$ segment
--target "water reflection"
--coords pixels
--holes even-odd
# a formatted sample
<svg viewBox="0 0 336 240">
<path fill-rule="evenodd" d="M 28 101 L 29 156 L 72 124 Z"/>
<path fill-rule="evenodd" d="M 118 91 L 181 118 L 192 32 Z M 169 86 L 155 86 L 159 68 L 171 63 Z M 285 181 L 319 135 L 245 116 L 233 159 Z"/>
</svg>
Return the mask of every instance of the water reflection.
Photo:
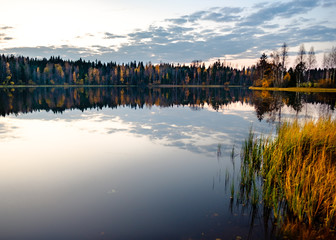
<svg viewBox="0 0 336 240">
<path fill-rule="evenodd" d="M 57 239 L 61 238 L 82 239 L 98 239 L 103 231 L 105 238 L 124 239 L 166 239 L 186 238 L 201 239 L 219 236 L 235 236 L 235 232 L 228 229 L 223 233 L 222 229 L 229 220 L 232 227 L 235 223 L 226 212 L 225 196 L 222 185 L 213 186 L 213 175 L 217 170 L 218 165 L 217 152 L 218 142 L 221 142 L 221 164 L 225 167 L 224 155 L 231 142 L 224 137 L 230 129 L 227 124 L 222 124 L 227 116 L 213 111 L 194 111 L 189 108 L 161 108 L 155 106 L 140 111 L 126 108 L 79 111 L 64 111 L 62 115 L 56 115 L 50 112 L 40 112 L 16 116 L 11 115 L 0 119 L 3 125 L 19 126 L 9 134 L 20 137 L 9 141 L 0 138 L 0 146 L 2 150 L 0 184 L 2 196 L 0 200 L 0 211 L 5 218 L 0 218 L 1 228 L 1 236 L 7 239 Z M 176 130 L 171 137 L 164 138 L 168 126 Z M 222 134 L 214 139 L 210 137 L 215 131 Z M 232 120 L 238 121 L 239 116 L 233 116 Z M 206 150 L 196 151 L 204 145 Z M 177 134 L 183 129 L 187 134 Z M 205 138 L 204 143 L 197 136 Z M 208 118 L 213 119 L 206 125 Z M 192 142 L 194 135 L 197 140 Z"/>
<path fill-rule="evenodd" d="M 260 121 L 265 118 L 269 121 L 278 121 L 280 122 L 283 116 L 289 113 L 293 114 L 292 115 L 309 118 L 322 116 L 333 113 L 336 105 L 336 93 L 318 93 L 284 92 L 256 91 L 254 91 L 252 101 L 256 111 L 257 117 Z"/>
<path fill-rule="evenodd" d="M 0 148 L 2 153 L 0 175 L 0 217 L 0 234 L 0 238 L 9 239 L 214 239 L 234 239 L 238 237 L 254 239 L 267 239 L 265 233 L 271 231 L 266 229 L 260 216 L 241 208 L 242 204 L 231 201 L 231 184 L 238 177 L 240 146 L 252 124 L 257 132 L 269 133 L 274 128 L 273 121 L 296 115 L 308 116 L 333 111 L 335 104 L 335 96 L 311 95 L 294 95 L 302 104 L 300 111 L 292 107 L 291 96 L 275 93 L 252 92 L 246 89 L 169 88 L 155 89 L 120 88 L 19 88 L 15 89 L 0 89 L 0 127 Z M 239 186 L 232 186 L 237 190 Z"/>
<path fill-rule="evenodd" d="M 11 114 L 27 113 L 42 110 L 51 111 L 55 113 L 61 113 L 68 109 L 78 109 L 83 111 L 87 109 L 101 109 L 105 107 L 114 109 L 123 106 L 127 106 L 131 108 L 149 108 L 153 106 L 165 107 L 180 106 L 187 106 L 196 111 L 201 109 L 205 106 L 217 111 L 222 110 L 234 103 L 254 106 L 257 117 L 260 121 L 265 118 L 269 121 L 281 121 L 282 114 L 289 110 L 297 115 L 302 112 L 307 118 L 311 108 L 319 108 L 318 114 L 325 114 L 334 111 L 336 102 L 336 93 L 311 93 L 289 92 L 251 91 L 245 88 L 135 88 L 108 88 L 104 87 L 92 88 L 42 88 L 4 88 L 0 89 L 0 115 L 5 116 Z"/>
</svg>

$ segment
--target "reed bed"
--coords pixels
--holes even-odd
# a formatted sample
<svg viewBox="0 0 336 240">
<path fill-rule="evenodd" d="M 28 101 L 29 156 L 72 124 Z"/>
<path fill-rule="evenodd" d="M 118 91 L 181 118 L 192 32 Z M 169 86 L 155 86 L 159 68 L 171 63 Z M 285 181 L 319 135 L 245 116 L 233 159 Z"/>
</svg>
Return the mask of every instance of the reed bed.
<svg viewBox="0 0 336 240">
<path fill-rule="evenodd" d="M 274 219 L 283 220 L 289 218 L 298 223 L 303 223 L 310 227 L 313 226 L 325 227 L 331 229 L 336 229 L 336 121 L 329 118 L 321 118 L 316 121 L 310 120 L 302 124 L 297 121 L 283 123 L 278 129 L 276 137 L 264 137 L 256 138 L 251 130 L 249 137 L 243 145 L 242 152 L 241 177 L 241 194 L 249 195 L 252 203 L 257 204 L 256 182 L 261 178 L 261 195 L 264 206 L 273 209 Z"/>
</svg>

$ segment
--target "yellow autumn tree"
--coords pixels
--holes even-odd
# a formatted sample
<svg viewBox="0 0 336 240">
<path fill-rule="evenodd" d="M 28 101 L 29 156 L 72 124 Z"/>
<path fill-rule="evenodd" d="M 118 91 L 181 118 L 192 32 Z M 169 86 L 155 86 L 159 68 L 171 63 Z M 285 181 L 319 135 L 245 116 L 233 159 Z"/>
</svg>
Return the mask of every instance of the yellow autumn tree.
<svg viewBox="0 0 336 240">
<path fill-rule="evenodd" d="M 10 65 L 7 61 L 6 66 L 6 77 L 4 82 L 2 83 L 5 85 L 12 84 L 13 86 L 14 82 L 11 81 L 12 77 L 12 75 L 10 69 Z"/>
<path fill-rule="evenodd" d="M 55 67 L 56 73 L 58 76 L 59 77 L 62 79 L 64 78 L 64 72 L 61 65 L 59 64 L 55 64 Z"/>
<path fill-rule="evenodd" d="M 72 76 L 74 84 L 76 84 L 77 80 L 76 72 L 73 72 Z"/>
<path fill-rule="evenodd" d="M 120 81 L 123 85 L 124 81 L 124 66 L 121 66 L 120 69 Z"/>
</svg>

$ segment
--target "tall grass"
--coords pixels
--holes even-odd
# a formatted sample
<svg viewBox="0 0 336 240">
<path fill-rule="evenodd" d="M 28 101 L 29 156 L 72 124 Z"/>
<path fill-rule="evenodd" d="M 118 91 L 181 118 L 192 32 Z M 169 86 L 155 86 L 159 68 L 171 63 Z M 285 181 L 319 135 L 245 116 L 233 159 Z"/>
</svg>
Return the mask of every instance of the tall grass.
<svg viewBox="0 0 336 240">
<path fill-rule="evenodd" d="M 333 229 L 336 229 L 336 121 L 329 118 L 322 118 L 316 121 L 311 120 L 301 124 L 297 121 L 289 123 L 284 123 L 279 127 L 276 138 L 256 138 L 251 131 L 248 139 L 244 143 L 242 151 L 241 180 L 241 186 L 247 194 L 255 195 L 255 185 L 257 177 L 262 178 L 262 184 L 261 193 L 264 206 L 272 208 L 275 219 L 282 219 L 289 217 L 299 223 L 304 223 L 310 226 L 321 226 Z"/>
</svg>

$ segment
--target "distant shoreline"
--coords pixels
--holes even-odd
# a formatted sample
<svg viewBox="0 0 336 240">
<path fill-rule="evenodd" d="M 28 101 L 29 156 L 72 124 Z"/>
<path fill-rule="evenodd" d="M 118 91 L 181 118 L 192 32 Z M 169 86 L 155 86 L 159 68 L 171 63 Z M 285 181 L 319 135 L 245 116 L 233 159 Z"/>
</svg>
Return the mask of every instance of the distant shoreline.
<svg viewBox="0 0 336 240">
<path fill-rule="evenodd" d="M 201 88 L 205 87 L 206 88 L 225 88 L 230 87 L 228 88 L 239 87 L 243 87 L 245 86 L 237 85 L 171 85 L 163 84 L 161 85 L 139 85 L 141 86 L 135 85 L 0 85 L 0 88 L 39 88 L 43 87 L 54 88 L 65 88 L 72 87 L 70 88 L 76 87 L 74 88 L 87 87 L 93 87 L 97 88 L 102 87 L 136 87 L 157 88 Z"/>
<path fill-rule="evenodd" d="M 294 87 L 285 88 L 267 87 L 249 87 L 250 90 L 258 90 L 275 91 L 279 91 L 296 92 L 335 92 L 336 94 L 336 88 L 318 88 Z"/>
<path fill-rule="evenodd" d="M 336 88 L 319 88 L 297 87 L 282 88 L 272 87 L 254 87 L 250 86 L 250 87 L 238 85 L 176 85 L 163 84 L 159 85 L 139 85 L 141 86 L 135 85 L 0 85 L 0 88 L 57 88 L 80 88 L 84 87 L 86 88 L 90 87 L 94 88 L 111 87 L 123 87 L 156 88 L 247 88 L 251 90 L 264 91 L 274 91 L 297 92 L 329 92 L 336 93 Z"/>
</svg>

